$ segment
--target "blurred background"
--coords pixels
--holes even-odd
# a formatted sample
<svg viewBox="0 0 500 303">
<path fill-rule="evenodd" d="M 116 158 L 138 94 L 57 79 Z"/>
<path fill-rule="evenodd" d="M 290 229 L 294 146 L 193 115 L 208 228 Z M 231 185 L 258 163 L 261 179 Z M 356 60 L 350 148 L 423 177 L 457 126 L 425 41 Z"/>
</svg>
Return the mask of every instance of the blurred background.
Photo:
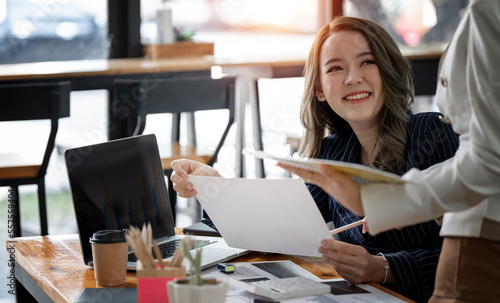
<svg viewBox="0 0 500 303">
<path fill-rule="evenodd" d="M 173 25 L 181 31 L 195 31 L 194 40 L 215 42 L 215 58 L 258 57 L 269 52 L 284 53 L 298 50 L 307 52 L 318 29 L 330 20 L 329 12 L 331 7 L 341 1 L 344 15 L 361 17 L 373 20 L 388 30 L 402 49 L 422 49 L 445 45 L 450 39 L 459 21 L 467 0 L 295 0 L 140 0 L 141 15 L 140 28 L 141 44 L 158 43 L 157 12 L 166 7 L 171 8 Z M 0 65 L 28 62 L 58 61 L 108 58 L 114 37 L 108 33 L 108 1 L 65 0 L 0 0 Z M 71 116 L 61 120 L 58 135 L 46 178 L 49 234 L 77 233 L 67 176 L 62 155 L 66 149 L 106 141 L 107 110 L 107 90 L 71 92 Z M 303 78 L 259 79 L 259 90 L 264 146 L 268 152 L 289 153 L 292 149 L 287 139 L 301 136 L 302 130 L 298 117 Z M 18 122 L 0 123 L 0 154 L 20 151 L 35 158 L 42 154 L 30 154 L 46 143 L 39 138 L 50 129 L 47 121 L 19 124 Z M 20 190 L 23 235 L 39 235 L 36 186 L 21 186 Z M 235 132 L 233 128 L 215 166 L 227 176 L 233 174 Z M 0 242 L 4 243 L 7 236 L 7 187 L 1 187 L 0 193 Z M 178 227 L 189 225 L 195 220 L 186 209 L 192 207 L 191 202 L 179 199 Z M 432 95 L 417 98 L 414 111 L 436 110 Z M 168 127 L 168 117 L 157 116 L 149 120 L 145 133 L 154 132 L 156 128 Z M 0 253 L 0 285 L 7 285 L 8 253 Z M 267 178 L 281 178 L 289 176 L 271 163 L 266 163 Z M 0 291 L 0 302 L 14 302 L 15 298 L 6 291 Z M 197 118 L 197 122 L 215 126 L 216 116 Z M 254 178 L 254 161 L 247 161 L 247 177 Z M 210 132 L 199 136 L 200 146 L 209 141 Z M 246 138 L 253 138 L 249 127 Z M 14 127 L 20 131 L 16 133 L 11 132 Z"/>
</svg>

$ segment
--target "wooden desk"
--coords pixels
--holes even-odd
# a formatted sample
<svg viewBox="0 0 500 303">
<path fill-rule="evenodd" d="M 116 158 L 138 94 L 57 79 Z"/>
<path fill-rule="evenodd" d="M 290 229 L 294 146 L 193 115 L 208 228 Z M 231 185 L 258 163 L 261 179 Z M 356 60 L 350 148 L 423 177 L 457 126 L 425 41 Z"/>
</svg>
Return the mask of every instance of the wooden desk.
<svg viewBox="0 0 500 303">
<path fill-rule="evenodd" d="M 115 77 L 125 75 L 130 75 L 134 76 L 148 74 L 180 72 L 205 70 L 203 71 L 209 71 L 214 64 L 214 59 L 208 56 L 206 57 L 182 58 L 155 60 L 150 60 L 143 58 L 106 59 L 65 61 L 9 64 L 2 64 L 0 70 L 0 83 L 18 83 L 28 81 L 38 81 L 56 78 L 73 81 L 72 86 L 73 90 L 80 90 L 99 89 L 106 85 L 94 81 L 84 81 L 90 78 L 95 78 L 109 76 Z"/>
<path fill-rule="evenodd" d="M 75 233 L 71 235 L 43 236 L 17 238 L 7 242 L 7 250 L 14 244 L 15 248 L 16 278 L 23 286 L 18 285 L 19 296 L 27 293 L 21 294 L 24 287 L 39 302 L 73 302 L 84 288 L 97 288 L 93 271 L 83 264 L 79 239 Z M 328 279 L 339 277 L 330 264 L 324 262 L 318 258 L 280 255 L 254 252 L 233 260 L 235 262 L 249 262 L 283 260 L 290 260 L 321 278 Z M 125 287 L 136 287 L 137 281 L 134 272 L 128 272 Z M 409 302 L 413 302 L 375 283 L 369 284 Z M 29 302 L 29 297 L 18 298 L 18 302 Z"/>
</svg>

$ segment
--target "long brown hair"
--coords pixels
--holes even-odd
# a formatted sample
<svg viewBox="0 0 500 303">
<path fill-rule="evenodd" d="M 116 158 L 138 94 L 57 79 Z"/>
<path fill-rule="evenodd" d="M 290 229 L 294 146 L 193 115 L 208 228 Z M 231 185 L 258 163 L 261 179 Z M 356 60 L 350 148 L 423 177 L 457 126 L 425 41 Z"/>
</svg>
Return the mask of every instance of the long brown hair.
<svg viewBox="0 0 500 303">
<path fill-rule="evenodd" d="M 350 129 L 349 124 L 332 110 L 328 103 L 319 101 L 314 93 L 321 90 L 319 60 L 321 47 L 326 39 L 333 33 L 341 31 L 356 31 L 362 34 L 367 41 L 377 64 L 382 80 L 382 93 L 384 100 L 379 116 L 378 139 L 378 153 L 371 165 L 384 170 L 399 173 L 406 162 L 406 151 L 408 128 L 410 122 L 411 104 L 413 102 L 414 90 L 409 63 L 403 56 L 394 40 L 382 27 L 371 21 L 359 18 L 339 16 L 320 29 L 311 47 L 304 71 L 305 87 L 302 98 L 300 116 L 301 122 L 305 129 L 303 139 L 299 151 L 299 155 L 315 158 L 319 156 L 321 143 L 324 137 L 331 133 L 341 133 Z"/>
</svg>

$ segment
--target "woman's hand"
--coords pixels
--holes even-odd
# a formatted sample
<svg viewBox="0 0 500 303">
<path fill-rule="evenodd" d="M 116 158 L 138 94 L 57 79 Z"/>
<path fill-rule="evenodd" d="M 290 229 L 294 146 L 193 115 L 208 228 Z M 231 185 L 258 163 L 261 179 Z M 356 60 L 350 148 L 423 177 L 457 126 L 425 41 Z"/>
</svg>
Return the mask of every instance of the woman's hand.
<svg viewBox="0 0 500 303">
<path fill-rule="evenodd" d="M 218 171 L 212 167 L 192 160 L 184 159 L 179 159 L 171 162 L 173 172 L 170 179 L 173 183 L 173 189 L 182 197 L 186 198 L 190 198 L 196 196 L 197 192 L 193 188 L 192 183 L 188 182 L 187 179 L 189 174 L 195 175 L 208 176 L 212 176 L 221 177 Z"/>
<path fill-rule="evenodd" d="M 319 172 L 315 173 L 307 170 L 294 167 L 282 163 L 278 163 L 278 166 L 283 168 L 295 174 L 310 183 L 318 186 L 344 206 L 357 215 L 364 216 L 363 208 L 361 202 L 359 185 L 352 180 L 347 175 L 332 169 L 327 165 L 318 165 Z"/>
<path fill-rule="evenodd" d="M 379 283 L 384 280 L 386 263 L 381 256 L 375 256 L 368 253 L 366 249 L 361 246 L 338 241 L 332 239 L 328 239 L 322 241 L 318 250 L 322 255 L 323 260 L 333 265 L 336 272 L 349 282 L 352 283 L 375 282 Z M 386 283 L 395 283 L 389 268 Z"/>
</svg>

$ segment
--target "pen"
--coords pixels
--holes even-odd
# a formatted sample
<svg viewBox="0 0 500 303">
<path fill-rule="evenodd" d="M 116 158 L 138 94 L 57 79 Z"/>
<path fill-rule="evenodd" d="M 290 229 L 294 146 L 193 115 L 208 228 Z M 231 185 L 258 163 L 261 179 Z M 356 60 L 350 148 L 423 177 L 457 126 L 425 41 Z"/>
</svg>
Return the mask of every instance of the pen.
<svg viewBox="0 0 500 303">
<path fill-rule="evenodd" d="M 365 219 L 360 219 L 362 220 L 357 221 L 341 227 L 331 230 L 330 233 L 332 235 L 336 234 L 341 232 L 355 227 L 363 224 L 364 222 L 365 224 Z"/>
</svg>

